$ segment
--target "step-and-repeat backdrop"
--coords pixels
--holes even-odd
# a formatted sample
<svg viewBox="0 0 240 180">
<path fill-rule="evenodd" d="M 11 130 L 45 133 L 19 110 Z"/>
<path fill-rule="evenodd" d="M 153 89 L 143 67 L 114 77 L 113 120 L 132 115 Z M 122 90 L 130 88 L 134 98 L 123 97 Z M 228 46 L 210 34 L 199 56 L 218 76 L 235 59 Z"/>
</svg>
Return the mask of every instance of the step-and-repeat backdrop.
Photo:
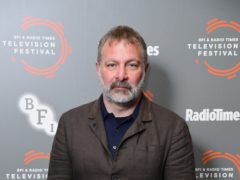
<svg viewBox="0 0 240 180">
<path fill-rule="evenodd" d="M 0 104 L 1 117 L 0 122 L 0 180 L 27 179 L 31 180 L 38 179 L 45 180 L 47 176 L 50 150 L 59 119 L 62 113 L 70 109 L 98 98 L 101 92 L 101 87 L 95 71 L 95 66 L 98 42 L 104 33 L 114 26 L 119 25 L 127 25 L 136 29 L 146 39 L 150 64 L 145 91 L 150 99 L 174 111 L 184 118 L 188 124 L 192 135 L 196 160 L 196 178 L 204 180 L 214 179 L 235 180 L 240 179 L 240 80 L 239 74 L 240 66 L 239 52 L 240 14 L 240 0 L 218 0 L 204 1 L 182 0 L 153 0 L 149 1 L 141 0 L 123 0 L 119 1 L 101 0 L 67 0 L 63 1 L 55 0 L 8 0 L 1 0 L 0 5 Z"/>
</svg>

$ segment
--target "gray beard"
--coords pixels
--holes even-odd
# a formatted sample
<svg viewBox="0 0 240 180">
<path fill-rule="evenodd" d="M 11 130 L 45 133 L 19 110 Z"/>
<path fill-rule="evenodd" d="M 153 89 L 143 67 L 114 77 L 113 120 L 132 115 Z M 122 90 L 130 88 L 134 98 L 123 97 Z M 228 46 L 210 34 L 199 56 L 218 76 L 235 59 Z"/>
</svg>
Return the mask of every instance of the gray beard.
<svg viewBox="0 0 240 180">
<path fill-rule="evenodd" d="M 137 86 L 133 86 L 128 83 L 129 82 L 123 81 L 116 81 L 111 84 L 110 87 L 106 87 L 103 82 L 102 77 L 99 77 L 100 79 L 101 84 L 103 88 L 103 95 L 111 102 L 118 105 L 123 106 L 127 106 L 133 103 L 140 97 L 145 78 L 145 71 L 144 74 L 142 76 L 140 81 Z M 117 86 L 124 87 L 128 89 L 124 92 L 115 92 L 114 93 L 113 88 Z"/>
</svg>

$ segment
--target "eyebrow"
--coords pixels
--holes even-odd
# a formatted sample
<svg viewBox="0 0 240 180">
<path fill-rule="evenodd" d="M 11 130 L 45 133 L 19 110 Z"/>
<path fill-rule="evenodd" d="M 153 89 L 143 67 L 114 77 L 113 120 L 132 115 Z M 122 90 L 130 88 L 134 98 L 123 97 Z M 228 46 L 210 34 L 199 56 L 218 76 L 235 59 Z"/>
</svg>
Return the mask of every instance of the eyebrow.
<svg viewBox="0 0 240 180">
<path fill-rule="evenodd" d="M 126 62 L 130 62 L 133 61 L 138 62 L 142 62 L 142 60 L 140 59 L 128 59 L 130 60 L 126 60 Z M 105 61 L 111 61 L 118 62 L 118 60 L 114 59 L 109 59 Z"/>
</svg>

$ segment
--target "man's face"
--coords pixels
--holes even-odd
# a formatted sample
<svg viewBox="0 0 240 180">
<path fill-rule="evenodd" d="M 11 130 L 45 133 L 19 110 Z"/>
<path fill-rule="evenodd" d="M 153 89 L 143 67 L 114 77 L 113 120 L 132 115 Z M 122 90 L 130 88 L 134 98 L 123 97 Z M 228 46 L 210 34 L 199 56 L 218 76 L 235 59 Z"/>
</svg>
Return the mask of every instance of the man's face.
<svg viewBox="0 0 240 180">
<path fill-rule="evenodd" d="M 101 61 L 96 65 L 98 75 L 103 86 L 103 92 L 104 96 L 108 98 L 111 102 L 118 104 L 126 104 L 136 99 L 139 95 L 144 81 L 146 68 L 141 58 L 141 49 L 137 43 L 131 44 L 123 40 L 121 41 L 112 41 L 110 44 L 108 41 L 103 45 L 101 55 Z"/>
</svg>

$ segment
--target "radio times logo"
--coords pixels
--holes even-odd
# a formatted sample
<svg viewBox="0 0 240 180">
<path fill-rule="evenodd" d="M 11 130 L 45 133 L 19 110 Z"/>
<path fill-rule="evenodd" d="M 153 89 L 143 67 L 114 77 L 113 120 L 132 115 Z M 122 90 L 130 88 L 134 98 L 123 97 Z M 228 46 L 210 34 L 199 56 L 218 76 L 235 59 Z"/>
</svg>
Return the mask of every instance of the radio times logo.
<svg viewBox="0 0 240 180">
<path fill-rule="evenodd" d="M 35 75 L 42 76 L 48 78 L 54 77 L 56 74 L 56 72 L 65 62 L 72 50 L 64 34 L 64 28 L 63 24 L 56 23 L 48 19 L 37 18 L 31 17 L 25 17 L 22 22 L 20 26 L 20 32 L 16 32 L 10 39 L 5 39 L 1 41 L 2 46 L 10 50 L 10 59 L 15 63 L 21 63 L 24 68 L 27 72 Z"/>
<path fill-rule="evenodd" d="M 186 109 L 186 111 L 185 120 L 189 122 L 239 122 L 240 118 L 240 112 L 238 111 L 227 111 L 223 109 L 213 109 L 211 110 L 206 108 L 200 111 L 196 111 L 192 109 Z"/>
<path fill-rule="evenodd" d="M 231 180 L 234 180 L 239 179 L 240 169 L 240 155 L 238 154 L 233 154 L 226 152 L 222 152 L 210 150 L 208 150 L 202 154 L 202 164 L 209 167 L 198 167 L 194 170 L 196 170 L 196 178 L 199 179 L 203 180 L 212 179 Z M 213 166 L 211 163 L 216 161 L 220 161 L 226 164 L 228 164 L 228 168 L 225 164 L 225 167 L 211 167 Z"/>
<path fill-rule="evenodd" d="M 158 56 L 159 54 L 159 46 L 157 45 L 151 45 L 147 46 L 147 52 L 148 56 Z"/>
<path fill-rule="evenodd" d="M 187 46 L 189 50 L 193 51 L 196 57 L 195 61 L 196 65 L 202 65 L 206 70 L 210 74 L 214 76 L 230 79 L 236 78 L 238 73 L 240 69 L 239 48 L 239 41 L 240 25 L 238 22 L 232 21 L 223 20 L 216 18 L 212 18 L 214 19 L 209 20 L 206 26 L 205 33 L 207 34 L 203 37 L 199 37 L 196 43 L 188 43 Z"/>
<path fill-rule="evenodd" d="M 26 114 L 26 115 L 30 125 L 35 129 L 42 131 L 44 131 L 47 135 L 52 136 L 54 136 L 56 132 L 58 124 L 59 123 L 55 120 L 54 113 L 51 107 L 48 105 L 41 103 L 35 95 L 31 94 L 26 94 L 22 96 L 19 101 L 19 107 L 22 113 Z"/>
<path fill-rule="evenodd" d="M 34 179 L 45 180 L 47 179 L 48 169 L 46 168 L 36 168 L 33 166 L 38 165 L 39 167 L 39 164 L 42 160 L 43 162 L 41 163 L 46 163 L 45 161 L 47 160 L 47 164 L 50 158 L 50 154 L 49 153 L 41 152 L 34 150 L 30 150 L 24 154 L 23 161 L 24 166 L 18 168 L 13 172 L 9 173 L 9 172 L 4 174 L 4 179 L 10 180 L 21 179 L 31 180 Z M 30 166 L 32 167 L 29 167 Z"/>
</svg>

